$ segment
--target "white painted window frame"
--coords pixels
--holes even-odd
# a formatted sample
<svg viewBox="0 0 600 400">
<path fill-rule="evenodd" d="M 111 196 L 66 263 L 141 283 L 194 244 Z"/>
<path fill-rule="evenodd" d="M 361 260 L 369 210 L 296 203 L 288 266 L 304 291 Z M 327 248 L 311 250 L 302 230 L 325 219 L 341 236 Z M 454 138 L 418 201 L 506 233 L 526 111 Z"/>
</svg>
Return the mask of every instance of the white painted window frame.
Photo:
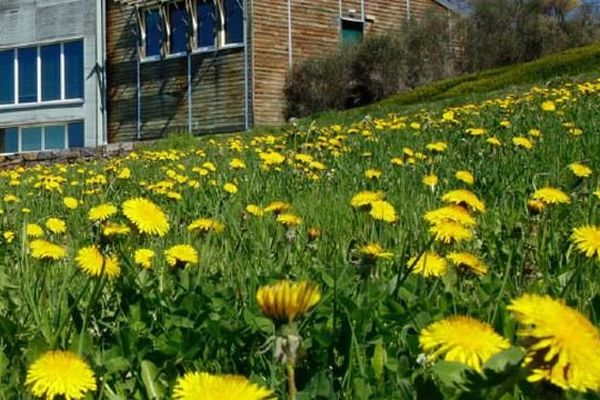
<svg viewBox="0 0 600 400">
<path fill-rule="evenodd" d="M 84 71 L 80 71 L 84 76 L 85 66 L 85 42 L 83 37 L 77 37 L 62 40 L 18 47 L 14 48 L 0 49 L 2 51 L 13 51 L 14 75 L 14 102 L 11 104 L 0 105 L 0 110 L 12 109 L 33 108 L 44 106 L 57 105 L 55 106 L 83 103 L 85 100 L 85 87 L 83 91 L 83 97 L 79 98 L 66 98 L 66 69 L 64 48 L 65 44 L 81 41 L 83 48 L 83 67 Z M 60 44 L 60 78 L 61 82 L 60 93 L 60 99 L 44 101 L 42 99 L 42 71 L 41 48 L 52 44 Z M 37 97 L 36 102 L 25 102 L 23 103 L 19 101 L 19 49 L 36 47 L 36 93 Z M 83 83 L 85 86 L 85 78 Z"/>
</svg>

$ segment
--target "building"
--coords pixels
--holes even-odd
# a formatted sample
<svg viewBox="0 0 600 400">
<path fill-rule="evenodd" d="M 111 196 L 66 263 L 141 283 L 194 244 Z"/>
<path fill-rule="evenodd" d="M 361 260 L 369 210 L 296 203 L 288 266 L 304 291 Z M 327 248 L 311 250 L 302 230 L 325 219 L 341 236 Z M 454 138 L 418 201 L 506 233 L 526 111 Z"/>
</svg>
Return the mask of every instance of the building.
<svg viewBox="0 0 600 400">
<path fill-rule="evenodd" d="M 105 107 L 102 100 L 104 89 L 104 28 L 102 0 L 0 0 L 0 153 L 10 153 L 96 146 L 106 142 L 105 129 Z"/>
<path fill-rule="evenodd" d="M 160 137 L 177 130 L 204 133 L 228 132 L 282 123 L 285 103 L 283 90 L 290 67 L 309 57 L 328 55 L 346 42 L 359 41 L 364 35 L 382 33 L 421 16 L 429 10 L 447 12 L 459 0 L 0 0 L 0 154 L 98 146 L 109 142 L 141 140 Z"/>
<path fill-rule="evenodd" d="M 380 33 L 421 17 L 429 10 L 444 12 L 455 8 L 455 0 L 189 0 L 181 1 L 107 0 L 108 138 L 113 141 L 153 138 L 178 130 L 202 133 L 245 130 L 251 127 L 282 123 L 285 101 L 283 91 L 290 66 L 309 57 L 326 55 L 339 48 L 342 42 L 358 40 L 364 35 Z"/>
</svg>

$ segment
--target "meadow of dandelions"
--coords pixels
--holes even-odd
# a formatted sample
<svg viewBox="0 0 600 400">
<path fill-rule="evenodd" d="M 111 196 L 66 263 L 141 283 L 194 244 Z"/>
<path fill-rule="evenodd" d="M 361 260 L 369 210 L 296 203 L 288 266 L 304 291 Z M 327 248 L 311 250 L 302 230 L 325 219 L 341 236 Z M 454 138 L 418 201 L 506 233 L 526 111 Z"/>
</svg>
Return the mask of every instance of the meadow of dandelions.
<svg viewBox="0 0 600 400">
<path fill-rule="evenodd" d="M 600 383 L 600 80 L 556 84 L 446 108 L 436 105 L 413 112 L 371 115 L 352 121 L 309 123 L 283 128 L 279 133 L 188 139 L 185 146 L 168 148 L 169 141 L 111 160 L 68 165 L 34 166 L 0 171 L 0 398 L 7 399 L 414 399 L 468 398 L 475 399 L 597 398 Z"/>
</svg>

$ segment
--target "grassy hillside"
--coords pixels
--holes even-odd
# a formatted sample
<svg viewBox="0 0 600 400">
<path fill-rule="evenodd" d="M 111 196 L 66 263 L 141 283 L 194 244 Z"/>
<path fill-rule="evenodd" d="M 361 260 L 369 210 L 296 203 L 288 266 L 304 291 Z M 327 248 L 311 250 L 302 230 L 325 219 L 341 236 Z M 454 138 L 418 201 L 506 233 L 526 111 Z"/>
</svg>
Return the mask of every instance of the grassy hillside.
<svg viewBox="0 0 600 400">
<path fill-rule="evenodd" d="M 553 84 L 445 107 L 443 103 L 422 104 L 403 110 L 401 97 L 387 101 L 367 119 L 364 110 L 270 132 L 197 139 L 179 137 L 119 159 L 75 165 L 55 165 L 0 172 L 0 399 L 54 398 L 62 394 L 74 399 L 262 399 L 271 396 L 281 399 L 528 399 L 549 398 L 594 399 L 600 387 L 600 153 L 600 82 L 595 75 L 584 82 L 557 81 Z M 441 99 L 461 87 L 458 82 L 420 99 Z M 243 375 L 253 383 L 217 374 Z"/>
</svg>

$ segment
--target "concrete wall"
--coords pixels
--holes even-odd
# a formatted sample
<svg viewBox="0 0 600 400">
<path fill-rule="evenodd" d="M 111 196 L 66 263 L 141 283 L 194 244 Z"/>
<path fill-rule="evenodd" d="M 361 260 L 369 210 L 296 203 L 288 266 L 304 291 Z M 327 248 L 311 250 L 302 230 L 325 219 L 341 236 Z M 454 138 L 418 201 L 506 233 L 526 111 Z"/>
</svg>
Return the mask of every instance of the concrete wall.
<svg viewBox="0 0 600 400">
<path fill-rule="evenodd" d="M 37 104 L 0 107 L 0 127 L 16 127 L 24 125 L 58 123 L 80 120 L 84 120 L 85 140 L 86 146 L 95 146 L 104 142 L 101 94 L 102 93 L 98 71 L 103 67 L 103 41 L 97 41 L 98 33 L 102 33 L 102 21 L 98 21 L 101 17 L 102 0 L 0 0 L 0 50 L 67 41 L 71 39 L 83 38 L 84 44 L 84 101 L 66 105 L 41 105 Z"/>
</svg>

